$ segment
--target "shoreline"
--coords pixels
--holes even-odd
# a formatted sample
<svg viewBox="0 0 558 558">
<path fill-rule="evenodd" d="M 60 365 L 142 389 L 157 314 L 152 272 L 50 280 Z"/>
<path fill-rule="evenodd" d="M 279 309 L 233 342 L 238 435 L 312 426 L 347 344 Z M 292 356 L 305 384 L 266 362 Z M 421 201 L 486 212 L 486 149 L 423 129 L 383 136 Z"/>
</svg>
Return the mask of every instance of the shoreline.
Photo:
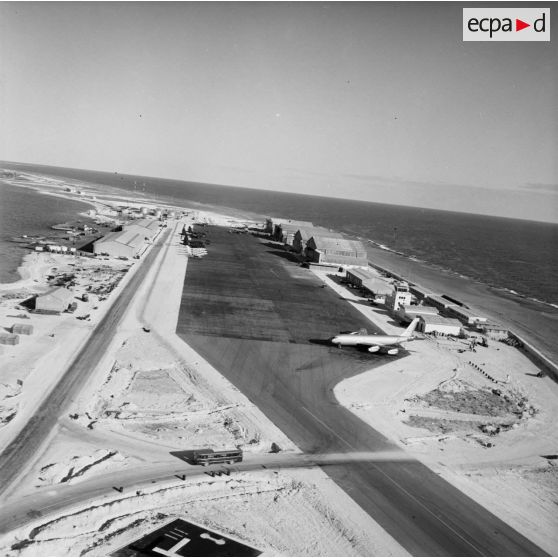
<svg viewBox="0 0 558 558">
<path fill-rule="evenodd" d="M 451 270 L 442 269 L 436 265 L 393 250 L 371 239 L 366 239 L 340 230 L 344 236 L 362 241 L 367 249 L 368 259 L 374 265 L 406 278 L 409 282 L 421 285 L 435 292 L 447 294 L 484 313 L 493 321 L 500 322 L 517 335 L 523 338 L 553 362 L 558 362 L 558 308 L 551 303 L 533 300 L 525 295 L 515 294 L 509 289 L 490 285 Z M 106 202 L 108 198 L 115 198 L 114 203 L 119 199 L 127 199 L 135 203 L 145 202 L 171 204 L 176 208 L 186 208 L 249 220 L 266 217 L 253 212 L 209 204 L 193 202 L 188 206 L 189 200 L 180 200 L 170 196 L 132 192 L 116 186 L 101 185 L 68 178 L 25 172 L 21 175 L 40 179 L 41 184 L 10 184 L 35 190 L 46 195 L 68 198 L 88 204 L 95 208 L 100 202 L 74 195 L 66 196 L 59 189 L 69 185 L 77 185 L 88 195 L 101 195 Z M 26 264 L 23 260 L 17 270 L 25 272 Z"/>
<path fill-rule="evenodd" d="M 168 317 L 168 313 L 161 313 L 159 306 L 155 304 L 152 304 L 151 309 L 147 311 L 147 322 L 151 324 L 151 325 L 158 320 L 161 320 L 161 324 L 167 324 Z M 371 370 L 360 375 L 355 376 L 355 381 L 359 381 L 363 380 L 366 376 L 373 377 L 377 375 L 381 368 L 376 368 Z M 139 328 L 139 326 L 136 322 L 136 317 L 131 322 L 132 326 L 130 326 L 129 331 L 135 331 L 137 336 L 141 339 L 143 339 L 144 335 Z M 392 372 L 397 372 L 396 368 L 400 366 L 399 361 L 392 361 L 385 366 L 391 366 Z M 402 376 L 398 374 L 392 374 L 390 378 L 399 378 L 405 380 L 409 379 L 405 376 Z M 226 218 L 231 217 L 229 213 L 229 215 L 225 215 L 222 221 L 223 225 L 221 226 L 227 226 L 226 223 L 227 223 Z M 345 407 L 358 416 L 358 412 L 357 412 L 349 406 L 345 405 Z M 159 271 L 154 268 L 151 273 L 157 278 Z M 31 260 L 29 261 L 29 273 L 33 269 Z M 128 323 L 122 329 L 124 333 L 128 330 Z M 152 331 L 150 338 L 153 339 L 157 338 Z M 140 321 L 144 319 L 144 314 L 139 314 Z M 198 219 L 197 210 L 194 210 L 194 215 L 196 215 L 196 220 Z M 362 395 L 366 394 L 364 390 L 359 390 Z M 137 203 L 135 200 L 130 202 L 131 205 Z M 170 277 L 169 272 L 163 276 Z M 105 199 L 104 197 L 103 201 L 99 201 L 100 204 L 104 203 Z M 394 406 L 392 411 L 400 407 Z M 382 382 L 382 385 L 386 383 L 385 378 Z M 144 288 L 148 288 L 148 284 L 146 284 Z M 425 376 L 430 376 L 430 372 L 429 374 L 425 374 Z M 80 411 L 81 413 L 81 408 L 82 407 L 78 406 Z M 443 281 L 443 277 L 438 280 Z M 533 381 L 538 382 L 538 380 L 530 380 Z M 215 212 L 212 214 L 220 214 Z M 491 350 L 499 350 L 495 348 Z M 513 349 L 509 348 L 509 352 Z M 485 450 L 477 450 L 481 452 Z M 183 284 L 180 284 L 181 289 Z M 338 387 L 342 384 L 337 384 Z M 196 357 L 193 355 L 192 359 Z M 133 200 L 131 197 L 128 199 Z M 420 284 L 424 284 L 421 281 Z M 172 326 L 170 329 L 174 329 Z M 147 344 L 147 341 L 143 342 Z M 111 355 L 107 355 L 107 359 L 108 357 Z M 382 369 L 383 372 L 386 369 Z M 115 341 L 116 345 L 118 343 Z M 38 272 L 38 269 L 35 270 Z M 160 331 L 163 332 L 163 329 Z M 232 235 L 233 237 L 236 235 Z M 121 341 L 120 339 L 117 341 Z M 152 313 L 153 315 L 149 314 Z M 376 426 L 373 427 L 376 428 Z"/>
</svg>

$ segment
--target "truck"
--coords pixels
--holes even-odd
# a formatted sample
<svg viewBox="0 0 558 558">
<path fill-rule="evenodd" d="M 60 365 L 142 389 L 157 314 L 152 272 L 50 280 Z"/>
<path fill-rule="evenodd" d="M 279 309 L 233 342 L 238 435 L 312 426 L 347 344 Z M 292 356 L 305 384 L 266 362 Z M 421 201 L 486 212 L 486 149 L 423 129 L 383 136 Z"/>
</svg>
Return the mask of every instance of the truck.
<svg viewBox="0 0 558 558">
<path fill-rule="evenodd" d="M 218 450 L 216 451 L 210 448 L 195 450 L 193 454 L 193 460 L 194 464 L 205 466 L 218 463 L 223 463 L 232 464 L 236 462 L 242 462 L 243 458 L 243 453 L 241 449 L 227 450 Z"/>
</svg>

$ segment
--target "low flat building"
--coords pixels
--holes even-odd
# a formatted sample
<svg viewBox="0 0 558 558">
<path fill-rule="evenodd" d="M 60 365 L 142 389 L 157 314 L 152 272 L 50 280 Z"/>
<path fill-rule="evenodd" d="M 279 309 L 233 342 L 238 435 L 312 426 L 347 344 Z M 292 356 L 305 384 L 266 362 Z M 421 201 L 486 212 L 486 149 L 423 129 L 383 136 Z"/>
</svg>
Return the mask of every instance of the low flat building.
<svg viewBox="0 0 558 558">
<path fill-rule="evenodd" d="M 93 250 L 95 254 L 107 254 L 114 257 L 122 257 L 133 258 L 141 253 L 145 246 L 145 237 L 142 231 L 138 232 L 137 229 L 127 228 L 124 230 L 110 233 L 94 242 L 94 246 Z"/>
<path fill-rule="evenodd" d="M 487 322 L 485 323 L 479 323 L 476 327 L 490 338 L 496 340 L 506 339 L 509 335 L 509 332 L 507 328 L 501 324 L 494 322 Z"/>
<path fill-rule="evenodd" d="M 469 309 L 465 307 L 453 306 L 448 309 L 448 314 L 458 319 L 465 325 L 473 325 L 482 323 L 486 323 L 488 319 Z"/>
<path fill-rule="evenodd" d="M 386 296 L 393 292 L 393 284 L 385 279 L 376 276 L 370 279 L 367 279 L 362 282 L 362 288 L 369 292 L 371 295 L 378 296 Z"/>
<path fill-rule="evenodd" d="M 19 344 L 19 335 L 10 333 L 6 333 L 2 332 L 1 334 L 0 332 L 0 345 L 14 345 Z"/>
<path fill-rule="evenodd" d="M 434 293 L 433 293 L 429 290 L 421 286 L 417 285 L 410 285 L 410 291 L 419 301 L 422 300 L 426 299 L 426 297 L 430 295 L 434 296 Z"/>
<path fill-rule="evenodd" d="M 426 303 L 437 308 L 442 312 L 450 308 L 455 307 L 460 307 L 457 304 L 446 299 L 442 296 L 439 296 L 434 294 L 428 294 L 425 298 Z"/>
<path fill-rule="evenodd" d="M 378 275 L 369 270 L 365 269 L 356 268 L 346 269 L 346 281 L 352 285 L 358 287 L 362 287 L 364 281 L 369 280 L 374 280 Z"/>
<path fill-rule="evenodd" d="M 35 300 L 35 310 L 40 312 L 53 313 L 60 313 L 65 311 L 74 299 L 74 293 L 71 291 L 63 287 L 57 287 L 42 295 L 37 296 Z"/>
<path fill-rule="evenodd" d="M 401 322 L 406 323 L 410 323 L 414 318 L 422 316 L 438 316 L 439 314 L 438 309 L 434 307 L 429 306 L 415 305 L 403 305 L 398 308 L 396 312 L 396 316 Z"/>
<path fill-rule="evenodd" d="M 347 265 L 368 267 L 367 254 L 363 244 L 359 241 L 315 235 L 308 240 L 305 251 L 305 256 L 310 262 L 325 265 Z"/>
<path fill-rule="evenodd" d="M 19 323 L 17 323 L 12 325 L 11 329 L 11 333 L 14 334 L 32 335 L 34 330 L 33 325 L 29 324 Z"/>
<path fill-rule="evenodd" d="M 444 317 L 439 315 L 421 315 L 419 318 L 419 322 L 417 326 L 417 330 L 424 333 L 434 333 L 446 335 L 459 336 L 461 333 L 462 324 L 457 319 Z"/>
</svg>

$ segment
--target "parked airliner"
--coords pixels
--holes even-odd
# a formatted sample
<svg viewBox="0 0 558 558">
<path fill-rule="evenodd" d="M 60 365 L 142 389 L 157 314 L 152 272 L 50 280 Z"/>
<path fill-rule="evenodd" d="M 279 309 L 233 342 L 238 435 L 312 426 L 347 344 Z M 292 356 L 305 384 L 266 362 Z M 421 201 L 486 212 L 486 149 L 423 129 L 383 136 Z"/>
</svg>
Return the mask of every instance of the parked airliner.
<svg viewBox="0 0 558 558">
<path fill-rule="evenodd" d="M 418 323 L 419 319 L 415 318 L 401 336 L 378 335 L 369 335 L 365 333 L 355 332 L 348 334 L 341 334 L 336 336 L 331 339 L 331 343 L 340 346 L 359 346 L 368 347 L 369 352 L 374 353 L 383 350 L 390 355 L 396 355 L 398 352 L 398 346 L 404 343 L 412 340 L 416 338 L 413 334 Z"/>
</svg>

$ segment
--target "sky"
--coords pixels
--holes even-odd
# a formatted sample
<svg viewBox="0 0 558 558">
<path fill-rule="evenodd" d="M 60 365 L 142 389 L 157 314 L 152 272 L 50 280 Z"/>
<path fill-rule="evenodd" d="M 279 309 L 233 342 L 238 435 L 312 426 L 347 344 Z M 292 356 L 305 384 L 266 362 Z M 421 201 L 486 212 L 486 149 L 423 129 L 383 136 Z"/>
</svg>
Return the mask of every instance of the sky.
<svg viewBox="0 0 558 558">
<path fill-rule="evenodd" d="M 558 222 L 558 43 L 462 42 L 462 4 L 384 3 L 270 3 L 0 2 L 0 160 L 35 163 L 346 198 Z"/>
</svg>

